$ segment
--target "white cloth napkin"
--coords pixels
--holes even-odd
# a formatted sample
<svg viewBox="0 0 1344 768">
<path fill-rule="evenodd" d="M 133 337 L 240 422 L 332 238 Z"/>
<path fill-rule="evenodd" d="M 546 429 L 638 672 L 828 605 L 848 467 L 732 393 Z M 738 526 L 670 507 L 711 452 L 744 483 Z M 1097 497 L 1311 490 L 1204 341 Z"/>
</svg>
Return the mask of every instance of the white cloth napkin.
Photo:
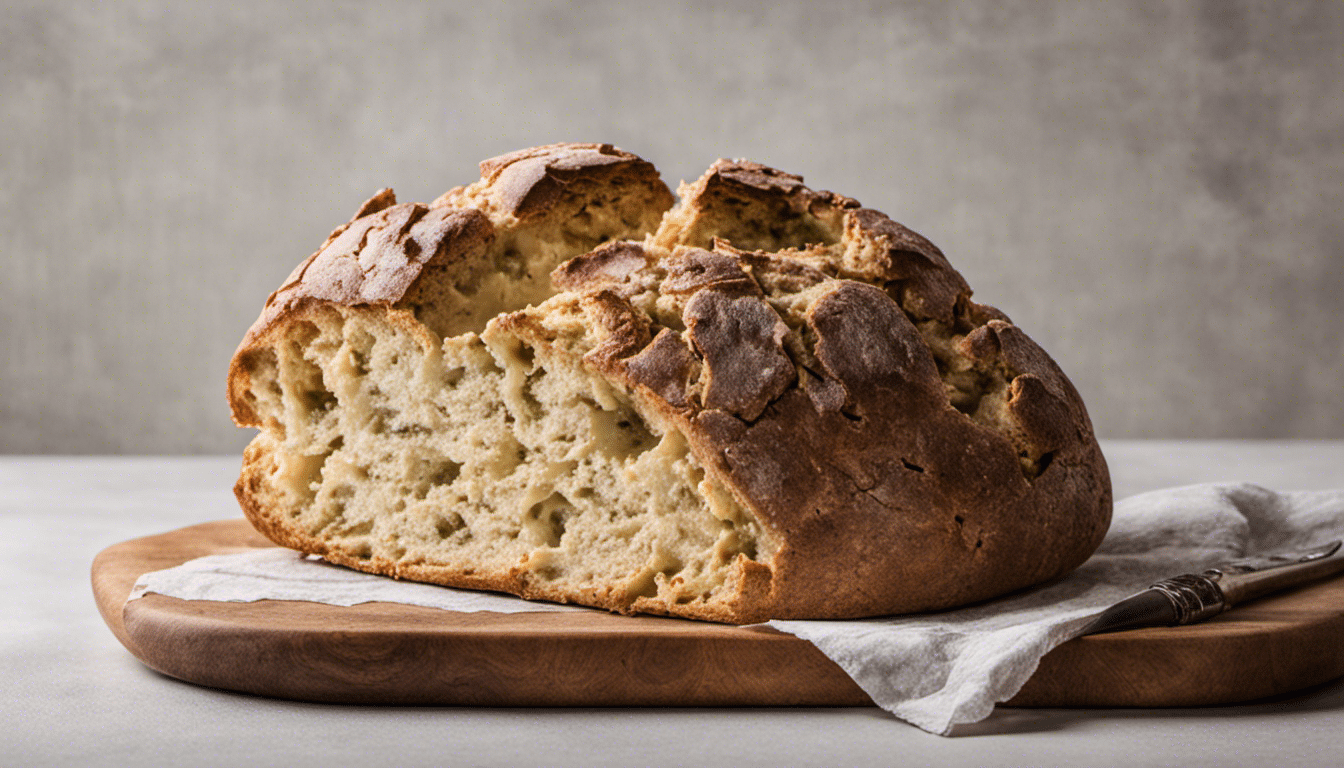
<svg viewBox="0 0 1344 768">
<path fill-rule="evenodd" d="M 183 599 L 234 602 L 251 602 L 261 600 L 295 600 L 346 606 L 370 602 L 392 602 L 463 612 L 489 611 L 503 613 L 593 610 L 575 606 L 528 601 L 504 594 L 456 589 L 377 576 L 332 565 L 314 556 L 306 556 L 293 550 L 276 547 L 229 554 L 204 556 L 170 569 L 143 574 L 136 582 L 127 601 L 152 593 Z"/>
<path fill-rule="evenodd" d="M 1344 491 L 1276 493 L 1251 484 L 1189 486 L 1137 495 L 1117 502 L 1112 527 L 1097 553 L 1078 570 L 1056 583 L 973 607 L 935 614 L 851 621 L 770 621 L 769 626 L 810 641 L 847 672 L 879 706 L 927 731 L 947 735 L 956 724 L 976 722 L 988 716 L 996 703 L 1011 699 L 1034 672 L 1042 655 L 1069 639 L 1107 607 L 1158 580 L 1248 556 L 1321 544 L 1344 536 Z M 398 602 L 457 611 L 537 612 L 591 609 L 519 600 L 512 597 L 398 581 L 339 568 L 291 551 L 278 548 L 200 558 L 172 569 L 146 574 L 138 580 L 129 600 L 151 592 L 184 599 L 233 601 L 300 600 L 345 605 L 374 601 Z"/>
</svg>

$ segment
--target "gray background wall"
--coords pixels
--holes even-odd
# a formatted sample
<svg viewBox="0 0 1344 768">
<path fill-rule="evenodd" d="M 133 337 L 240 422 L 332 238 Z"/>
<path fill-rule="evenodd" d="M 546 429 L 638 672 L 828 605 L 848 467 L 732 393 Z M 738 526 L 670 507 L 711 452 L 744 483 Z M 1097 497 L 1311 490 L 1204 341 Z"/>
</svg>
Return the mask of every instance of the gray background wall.
<svg viewBox="0 0 1344 768">
<path fill-rule="evenodd" d="M 425 200 L 476 177 L 475 162 L 510 149 L 560 140 L 609 141 L 655 161 L 670 182 L 694 178 L 717 156 L 745 157 L 776 165 L 883 210 L 938 242 L 985 302 L 1000 306 L 1054 355 L 1080 388 L 1103 437 L 1344 437 L 1344 207 L 1344 2 L 1120 2 L 806 3 L 702 2 L 199 4 L 146 0 L 139 2 L 3 3 L 0 26 L 0 446 L 3 452 L 224 452 L 238 450 L 249 436 L 228 421 L 222 388 L 228 357 L 269 291 L 372 191 L 391 184 L 403 199 Z"/>
</svg>

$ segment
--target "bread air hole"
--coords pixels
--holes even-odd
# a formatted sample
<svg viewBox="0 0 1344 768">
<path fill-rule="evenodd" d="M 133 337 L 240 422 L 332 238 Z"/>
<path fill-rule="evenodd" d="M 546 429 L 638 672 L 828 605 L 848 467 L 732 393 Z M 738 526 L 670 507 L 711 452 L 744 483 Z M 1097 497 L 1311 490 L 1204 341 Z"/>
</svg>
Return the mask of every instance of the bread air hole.
<svg viewBox="0 0 1344 768">
<path fill-rule="evenodd" d="M 476 466 L 484 470 L 483 474 L 493 480 L 503 479 L 514 472 L 527 461 L 529 451 L 510 434 L 500 435 L 497 441 L 477 457 Z"/>
<path fill-rule="evenodd" d="M 328 453 L 321 453 L 317 455 L 295 454 L 283 455 L 278 462 L 273 477 L 274 484 L 293 498 L 299 500 L 301 504 L 311 502 L 321 485 L 323 469 Z"/>
<path fill-rule="evenodd" d="M 564 495 L 558 492 L 553 492 L 545 499 L 529 507 L 524 514 L 523 527 L 534 543 L 541 546 L 558 547 L 565 532 L 565 519 L 573 512 L 573 506 Z"/>
<path fill-rule="evenodd" d="M 1054 451 L 1043 453 L 1037 461 L 1036 474 L 1038 476 L 1044 473 L 1051 464 L 1055 455 Z"/>
<path fill-rule="evenodd" d="M 367 536 L 373 531 L 374 523 L 372 520 L 363 520 L 356 523 L 350 524 L 340 530 L 341 534 L 347 536 Z"/>
<path fill-rule="evenodd" d="M 467 529 L 462 517 L 454 512 L 449 511 L 433 515 L 434 530 L 439 539 L 448 539 Z"/>
<path fill-rule="evenodd" d="M 1054 452 L 1045 452 L 1036 457 L 1031 451 L 1023 449 L 1019 453 L 1019 461 L 1025 477 L 1030 480 L 1040 477 L 1047 469 L 1053 461 Z"/>
<path fill-rule="evenodd" d="M 281 383 L 283 422 L 295 430 L 304 431 L 312 430 L 317 423 L 336 406 L 337 396 L 327 388 L 324 375 L 320 366 L 308 359 L 308 347 L 296 341 L 281 346 L 280 354 L 276 355 L 278 371 L 277 376 Z"/>
<path fill-rule="evenodd" d="M 462 464 L 443 457 L 435 456 L 422 456 L 408 455 L 408 464 L 404 470 L 409 494 L 416 500 L 424 500 L 433 489 L 450 487 L 461 473 Z"/>
<path fill-rule="evenodd" d="M 671 578 L 683 569 L 683 563 L 674 554 L 656 548 L 647 564 L 627 583 L 626 590 L 627 599 L 631 602 L 640 598 L 656 598 L 671 585 Z M 677 599 L 673 594 L 673 603 Z"/>
<path fill-rule="evenodd" d="M 534 390 L 540 383 L 541 375 L 535 374 L 527 377 L 520 391 L 520 412 L 523 418 L 533 421 L 539 421 L 545 416 L 545 409 Z"/>
</svg>

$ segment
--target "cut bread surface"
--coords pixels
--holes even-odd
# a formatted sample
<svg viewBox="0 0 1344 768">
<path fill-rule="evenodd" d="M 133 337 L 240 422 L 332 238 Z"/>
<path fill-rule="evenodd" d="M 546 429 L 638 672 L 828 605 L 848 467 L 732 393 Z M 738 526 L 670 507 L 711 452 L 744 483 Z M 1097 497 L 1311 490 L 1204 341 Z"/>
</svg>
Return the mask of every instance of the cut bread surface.
<svg viewBox="0 0 1344 768">
<path fill-rule="evenodd" d="M 237 422 L 262 429 L 246 453 L 236 495 L 249 519 L 275 542 L 373 573 L 613 609 L 743 623 L 773 617 L 825 618 L 935 609 L 988 597 L 1062 574 L 1091 554 L 1110 520 L 1109 480 L 1080 399 L 1055 364 L 998 311 L 969 301 L 970 290 L 932 243 L 846 197 L 807 189 L 800 178 L 744 161 L 721 161 L 681 192 L 678 206 L 648 163 L 607 145 L 550 145 L 485 161 L 481 181 L 449 192 L 430 205 L 397 205 L 390 192 L 378 193 L 277 291 L 234 355 L 229 394 Z"/>
<path fill-rule="evenodd" d="M 441 341 L 418 331 L 404 315 L 399 321 L 326 306 L 301 321 L 301 343 L 290 342 L 278 362 L 276 380 L 289 382 L 271 408 L 288 408 L 285 436 L 264 432 L 253 449 L 257 462 L 243 483 L 269 504 L 255 511 L 284 542 L 342 563 L 417 579 L 427 567 L 450 574 L 454 583 L 624 609 L 643 597 L 685 602 L 713 598 L 738 555 L 755 556 L 760 530 L 694 461 L 680 432 L 658 432 L 635 413 L 628 400 L 584 371 L 576 358 L 543 346 L 532 346 L 497 326 Z"/>
</svg>

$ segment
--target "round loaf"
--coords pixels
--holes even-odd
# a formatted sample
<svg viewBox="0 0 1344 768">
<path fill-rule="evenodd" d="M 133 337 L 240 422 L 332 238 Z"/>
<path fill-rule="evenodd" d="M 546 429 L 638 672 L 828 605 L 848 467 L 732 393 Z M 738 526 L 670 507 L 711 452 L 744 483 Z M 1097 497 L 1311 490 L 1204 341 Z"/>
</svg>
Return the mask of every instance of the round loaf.
<svg viewBox="0 0 1344 768">
<path fill-rule="evenodd" d="M 751 162 L 720 160 L 674 200 L 649 163 L 607 145 L 563 144 L 524 150 L 482 163 L 482 179 L 425 205 L 396 203 L 389 190 L 374 196 L 275 292 L 236 352 L 228 377 L 230 401 L 238 424 L 259 427 L 235 492 L 256 527 L 278 543 L 373 573 L 612 609 L 743 623 L 773 618 L 846 618 L 944 609 L 989 598 L 1061 576 L 1088 558 L 1108 528 L 1112 499 L 1106 466 L 1079 394 L 1049 356 L 997 309 L 973 302 L 966 282 L 929 241 L 852 199 L 807 188 L 801 178 Z"/>
</svg>

